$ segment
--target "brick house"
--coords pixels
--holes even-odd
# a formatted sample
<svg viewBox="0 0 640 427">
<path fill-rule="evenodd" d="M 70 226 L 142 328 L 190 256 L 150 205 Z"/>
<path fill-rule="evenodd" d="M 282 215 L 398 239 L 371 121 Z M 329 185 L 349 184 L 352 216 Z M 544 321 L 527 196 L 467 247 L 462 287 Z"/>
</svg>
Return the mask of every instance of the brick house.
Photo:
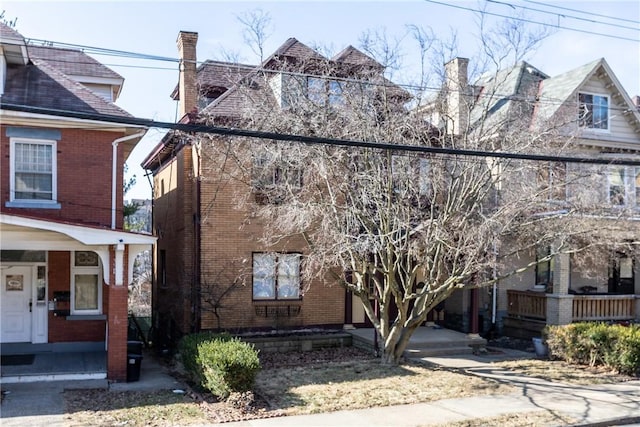
<svg viewBox="0 0 640 427">
<path fill-rule="evenodd" d="M 122 77 L 81 51 L 28 44 L 21 34 L 0 23 L 2 46 L 0 60 L 0 142 L 2 150 L 0 189 L 1 279 L 1 342 L 3 354 L 20 353 L 106 351 L 106 364 L 98 375 L 117 382 L 125 379 L 127 366 L 127 284 L 132 281 L 133 261 L 138 253 L 149 248 L 155 241 L 153 237 L 126 232 L 123 228 L 123 177 L 125 160 L 147 129 L 140 127 L 57 116 L 57 111 L 106 115 L 129 118 L 129 114 L 114 104 L 123 86 Z"/>
<path fill-rule="evenodd" d="M 243 192 L 254 191 L 255 203 L 263 203 L 260 192 L 222 177 L 221 156 L 208 155 L 206 146 L 199 145 L 178 133 L 169 133 L 147 157 L 142 166 L 154 174 L 154 232 L 158 238 L 153 304 L 154 326 L 166 333 L 166 338 L 171 341 L 188 332 L 201 329 L 250 330 L 328 328 L 341 329 L 346 325 L 366 325 L 365 314 L 359 303 L 339 285 L 328 280 L 301 284 L 301 258 L 307 246 L 300 235 L 267 248 L 260 240 L 265 231 L 259 219 L 254 217 L 250 205 L 243 212 L 236 208 L 236 195 Z M 180 82 L 171 96 L 179 101 L 181 123 L 198 123 L 199 111 L 219 124 L 231 127 L 243 113 L 244 96 L 237 83 L 242 81 L 262 100 L 267 100 L 275 113 L 297 97 L 311 97 L 312 88 L 323 90 L 313 94 L 331 103 L 331 81 L 315 78 L 305 64 L 327 63 L 336 70 L 351 70 L 350 78 L 357 79 L 366 71 L 368 78 L 383 79 L 383 66 L 351 46 L 331 58 L 327 58 L 295 39 L 289 39 L 259 66 L 207 60 L 196 68 L 196 51 L 197 33 L 180 32 L 177 42 L 181 60 Z M 404 91 L 385 80 L 399 98 L 406 96 Z M 298 74 L 282 70 L 282 64 L 295 65 Z M 266 176 L 267 180 L 283 179 L 274 171 Z M 286 85 L 295 80 L 297 87 L 295 91 Z"/>
<path fill-rule="evenodd" d="M 468 59 L 456 58 L 445 65 L 447 87 L 454 90 L 443 91 L 447 113 L 442 117 L 434 104 L 424 108 L 423 113 L 430 122 L 452 135 L 473 132 L 475 121 L 482 120 L 484 126 L 496 126 L 511 114 L 523 117 L 532 128 L 543 122 L 559 121 L 564 135 L 571 136 L 576 140 L 574 155 L 590 158 L 640 160 L 640 108 L 637 97 L 630 98 L 603 57 L 557 76 L 550 76 L 524 61 L 500 71 L 489 77 L 484 76 L 472 83 L 467 75 Z M 445 303 L 446 326 L 469 331 L 477 320 L 480 333 L 494 324 L 498 331 L 513 336 L 538 336 L 545 324 L 566 324 L 577 321 L 640 321 L 640 267 L 634 251 L 612 251 L 606 256 L 587 261 L 578 254 L 559 254 L 545 260 L 551 249 L 545 246 L 512 257 L 501 268 L 506 272 L 521 268 L 525 271 L 499 281 L 495 288 L 481 291 L 457 291 Z M 640 166 L 606 165 L 594 170 L 585 186 L 577 180 L 590 174 L 585 165 L 563 164 L 546 164 L 532 180 L 549 189 L 556 188 L 549 195 L 547 207 L 549 212 L 560 213 L 580 197 L 591 196 L 599 210 L 591 217 L 604 227 L 608 223 L 619 221 L 626 227 L 627 238 L 631 243 L 638 235 L 637 219 L 640 214 Z M 504 253 L 512 247 L 506 242 Z"/>
</svg>

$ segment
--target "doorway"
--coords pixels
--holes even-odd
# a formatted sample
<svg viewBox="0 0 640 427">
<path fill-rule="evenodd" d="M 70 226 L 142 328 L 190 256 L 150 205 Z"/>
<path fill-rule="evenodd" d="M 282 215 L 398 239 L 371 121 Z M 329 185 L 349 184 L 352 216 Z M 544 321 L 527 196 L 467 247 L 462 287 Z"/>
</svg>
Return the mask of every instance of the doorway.
<svg viewBox="0 0 640 427">
<path fill-rule="evenodd" d="M 8 266 L 1 269 L 1 280 L 0 284 L 2 288 L 0 294 L 1 323 L 0 330 L 0 342 L 5 343 L 28 342 L 32 342 L 32 312 L 33 308 L 32 289 L 32 266 Z"/>
</svg>

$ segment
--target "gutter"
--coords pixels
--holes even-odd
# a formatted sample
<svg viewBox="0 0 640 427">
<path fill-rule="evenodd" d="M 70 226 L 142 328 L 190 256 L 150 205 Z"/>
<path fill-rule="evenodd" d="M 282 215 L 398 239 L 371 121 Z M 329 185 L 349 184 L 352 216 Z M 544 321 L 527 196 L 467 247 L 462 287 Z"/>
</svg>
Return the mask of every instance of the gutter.
<svg viewBox="0 0 640 427">
<path fill-rule="evenodd" d="M 134 134 L 122 137 L 115 139 L 112 143 L 112 193 L 111 197 L 112 201 L 111 212 L 111 229 L 116 229 L 116 208 L 117 204 L 116 200 L 117 190 L 117 150 L 119 143 L 127 141 L 133 139 L 143 137 L 146 133 L 146 129 L 144 131 Z"/>
</svg>

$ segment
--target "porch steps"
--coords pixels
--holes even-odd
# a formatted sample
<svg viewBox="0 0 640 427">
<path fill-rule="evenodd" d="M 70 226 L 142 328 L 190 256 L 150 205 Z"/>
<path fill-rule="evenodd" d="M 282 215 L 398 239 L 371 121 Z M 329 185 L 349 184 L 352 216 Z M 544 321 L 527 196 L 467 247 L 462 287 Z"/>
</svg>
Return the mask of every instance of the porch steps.
<svg viewBox="0 0 640 427">
<path fill-rule="evenodd" d="M 428 327 L 422 327 L 415 331 L 404 354 L 405 358 L 414 358 L 471 354 L 486 346 L 486 340 L 478 336 L 470 335 L 446 329 L 435 329 Z M 353 336 L 352 341 L 352 346 L 367 350 L 373 350 L 373 332 L 370 328 L 367 333 L 363 334 L 359 331 L 351 331 Z"/>
</svg>

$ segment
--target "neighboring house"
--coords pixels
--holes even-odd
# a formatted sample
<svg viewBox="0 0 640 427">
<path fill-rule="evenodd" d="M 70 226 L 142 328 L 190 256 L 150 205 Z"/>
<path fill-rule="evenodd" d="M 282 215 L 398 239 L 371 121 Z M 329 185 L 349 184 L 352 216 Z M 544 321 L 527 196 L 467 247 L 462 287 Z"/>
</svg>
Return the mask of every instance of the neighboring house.
<svg viewBox="0 0 640 427">
<path fill-rule="evenodd" d="M 467 78 L 468 59 L 457 58 L 446 64 L 446 89 L 442 96 L 447 114 L 438 114 L 435 101 L 422 110 L 430 122 L 448 134 L 474 133 L 481 125 L 486 130 L 495 126 L 495 135 L 506 129 L 532 129 L 542 123 L 557 123 L 559 132 L 574 139 L 572 154 L 591 158 L 640 160 L 640 114 L 639 97 L 630 98 L 604 59 L 599 59 L 562 74 L 551 77 L 525 62 L 480 79 L 472 85 Z M 538 335 L 545 324 L 566 324 L 577 321 L 636 321 L 640 319 L 640 265 L 631 252 L 613 252 L 603 258 L 588 261 L 579 254 L 560 254 L 541 262 L 549 253 L 550 247 L 541 247 L 531 253 L 520 253 L 503 267 L 505 272 L 535 264 L 523 272 L 501 280 L 494 291 L 483 291 L 474 297 L 471 291 L 457 291 L 446 301 L 445 325 L 469 331 L 473 322 L 479 319 L 479 331 L 488 331 L 493 319 L 498 332 L 518 336 Z M 548 195 L 548 210 L 559 213 L 580 197 L 591 196 L 594 209 L 589 216 L 603 226 L 612 221 L 624 221 L 629 241 L 637 241 L 640 212 L 640 167 L 613 165 L 590 169 L 586 166 L 573 164 L 546 164 L 533 179 L 553 189 Z M 544 153 L 561 152 L 549 142 Z"/>
<path fill-rule="evenodd" d="M 255 156 L 252 172 L 252 190 L 223 176 L 222 156 L 209 156 L 205 144 L 200 145 L 178 133 L 169 133 L 145 160 L 142 167 L 153 172 L 154 180 L 153 232 L 158 238 L 153 308 L 155 329 L 165 331 L 168 340 L 174 340 L 182 334 L 198 329 L 254 330 L 314 328 L 318 327 L 340 329 L 346 324 L 365 325 L 365 316 L 359 302 L 350 298 L 344 288 L 335 283 L 301 283 L 301 258 L 307 246 L 300 235 L 274 247 L 266 247 L 260 240 L 266 231 L 249 207 L 245 210 L 236 209 L 236 196 L 242 192 L 253 192 L 254 203 L 268 203 L 259 188 L 276 185 L 278 180 L 287 179 L 300 183 L 300 171 L 261 170 L 260 156 Z M 326 63 L 343 76 L 356 80 L 363 77 L 390 85 L 382 76 L 383 67 L 371 58 L 351 46 L 332 58 L 326 58 L 292 37 L 259 66 L 253 66 L 215 61 L 206 61 L 196 68 L 196 33 L 181 32 L 177 40 L 181 58 L 180 83 L 171 96 L 180 101 L 181 123 L 196 123 L 203 117 L 222 125 L 233 126 L 247 111 L 247 96 L 256 101 L 249 108 L 267 105 L 271 115 L 301 99 L 318 103 L 341 102 L 336 81 L 314 77 L 314 64 Z M 406 101 L 404 91 L 393 85 L 392 95 Z M 288 64 L 293 68 L 283 70 L 283 64 Z M 241 86 L 252 91 L 248 96 Z"/>
<path fill-rule="evenodd" d="M 126 380 L 127 362 L 127 285 L 131 280 L 134 259 L 139 252 L 150 248 L 156 238 L 125 232 L 123 228 L 123 173 L 125 160 L 147 129 L 140 127 L 58 116 L 58 112 L 115 116 L 127 119 L 132 116 L 114 104 L 123 86 L 123 78 L 82 51 L 29 44 L 20 33 L 0 23 L 0 142 L 2 151 L 0 189 L 1 282 L 0 339 L 3 354 L 53 352 L 107 351 L 106 364 L 101 374 L 112 381 Z"/>
<path fill-rule="evenodd" d="M 129 203 L 137 207 L 136 211 L 125 219 L 125 226 L 128 230 L 138 232 L 151 234 L 152 230 L 151 228 L 152 216 L 152 200 L 148 199 L 131 199 Z"/>
</svg>

